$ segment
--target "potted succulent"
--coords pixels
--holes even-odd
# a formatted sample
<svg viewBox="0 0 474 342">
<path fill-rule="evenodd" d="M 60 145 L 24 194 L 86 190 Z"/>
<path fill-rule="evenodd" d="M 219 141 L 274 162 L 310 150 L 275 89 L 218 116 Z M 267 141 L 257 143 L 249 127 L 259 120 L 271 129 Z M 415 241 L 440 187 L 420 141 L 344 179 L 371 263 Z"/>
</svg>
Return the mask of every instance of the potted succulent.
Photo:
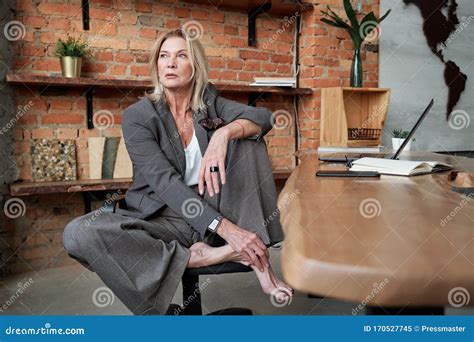
<svg viewBox="0 0 474 342">
<path fill-rule="evenodd" d="M 406 131 L 398 128 L 393 130 L 392 131 L 392 144 L 393 150 L 397 150 L 408 136 L 410 131 Z M 407 144 L 404 149 L 404 151 L 410 151 L 411 147 L 411 139 Z"/>
<path fill-rule="evenodd" d="M 350 87 L 362 87 L 363 73 L 361 54 L 361 50 L 362 44 L 367 37 L 372 37 L 374 33 L 378 36 L 379 32 L 379 24 L 387 17 L 391 10 L 388 10 L 382 17 L 377 18 L 373 12 L 366 14 L 360 22 L 357 18 L 356 13 L 352 5 L 350 0 L 343 0 L 343 6 L 349 22 L 347 22 L 327 6 L 327 11 L 321 11 L 322 15 L 326 17 L 321 19 L 322 22 L 329 25 L 346 30 L 353 41 L 354 47 L 354 53 L 350 78 Z M 378 30 L 374 32 L 375 29 Z"/>
<path fill-rule="evenodd" d="M 79 77 L 81 73 L 82 62 L 82 58 L 89 57 L 91 52 L 88 50 L 88 46 L 86 42 L 82 42 L 79 38 L 75 38 L 68 36 L 67 40 L 58 39 L 56 46 L 55 52 L 56 56 L 60 58 L 61 68 L 63 77 Z"/>
</svg>

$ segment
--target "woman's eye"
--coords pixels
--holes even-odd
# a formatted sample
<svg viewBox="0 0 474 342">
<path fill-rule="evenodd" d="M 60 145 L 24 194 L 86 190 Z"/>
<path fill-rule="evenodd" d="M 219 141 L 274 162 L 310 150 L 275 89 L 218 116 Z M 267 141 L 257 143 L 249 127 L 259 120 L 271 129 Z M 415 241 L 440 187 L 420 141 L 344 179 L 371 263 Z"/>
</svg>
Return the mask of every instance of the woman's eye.
<svg viewBox="0 0 474 342">
<path fill-rule="evenodd" d="M 185 54 L 180 54 L 179 57 L 186 58 L 187 58 L 187 55 Z"/>
<path fill-rule="evenodd" d="M 165 58 L 168 56 L 165 54 L 161 54 L 160 53 L 159 58 Z"/>
</svg>

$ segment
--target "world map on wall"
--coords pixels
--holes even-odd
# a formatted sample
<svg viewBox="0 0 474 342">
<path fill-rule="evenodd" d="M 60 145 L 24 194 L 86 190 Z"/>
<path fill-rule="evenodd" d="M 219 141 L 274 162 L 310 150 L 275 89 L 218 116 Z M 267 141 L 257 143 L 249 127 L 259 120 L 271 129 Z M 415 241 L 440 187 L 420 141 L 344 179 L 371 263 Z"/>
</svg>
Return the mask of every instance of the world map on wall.
<svg viewBox="0 0 474 342">
<path fill-rule="evenodd" d="M 448 99 L 446 116 L 447 120 L 460 98 L 465 89 L 467 80 L 467 75 L 463 73 L 455 62 L 451 60 L 446 61 L 443 52 L 445 49 L 449 49 L 449 45 L 452 35 L 456 33 L 457 28 L 460 23 L 456 12 L 458 5 L 455 0 L 403 0 L 406 5 L 412 4 L 418 7 L 421 13 L 423 20 L 423 31 L 430 49 L 445 65 L 444 80 L 448 88 Z"/>
</svg>

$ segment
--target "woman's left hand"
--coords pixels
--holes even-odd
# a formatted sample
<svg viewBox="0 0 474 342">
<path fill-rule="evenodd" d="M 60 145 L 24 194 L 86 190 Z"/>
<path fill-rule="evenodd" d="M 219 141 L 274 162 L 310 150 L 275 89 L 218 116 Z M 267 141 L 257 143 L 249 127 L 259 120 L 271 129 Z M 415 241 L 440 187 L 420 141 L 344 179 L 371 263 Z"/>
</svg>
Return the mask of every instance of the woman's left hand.
<svg viewBox="0 0 474 342">
<path fill-rule="evenodd" d="M 229 137 L 227 131 L 224 126 L 215 131 L 210 140 L 207 148 L 202 160 L 198 177 L 199 194 L 203 195 L 206 186 L 211 197 L 220 192 L 219 177 L 223 185 L 226 181 L 225 162 Z M 211 172 L 210 168 L 214 166 L 219 168 L 219 172 Z"/>
</svg>

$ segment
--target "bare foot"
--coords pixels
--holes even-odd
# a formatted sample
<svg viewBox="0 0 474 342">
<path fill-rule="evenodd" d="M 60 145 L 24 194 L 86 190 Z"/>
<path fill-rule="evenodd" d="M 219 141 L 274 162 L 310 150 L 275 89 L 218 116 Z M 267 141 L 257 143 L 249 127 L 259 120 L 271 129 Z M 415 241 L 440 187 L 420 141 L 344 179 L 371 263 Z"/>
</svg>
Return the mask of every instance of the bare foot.
<svg viewBox="0 0 474 342">
<path fill-rule="evenodd" d="M 240 254 L 234 251 L 230 245 L 226 245 L 219 247 L 213 247 L 203 242 L 197 242 L 190 247 L 191 256 L 187 266 L 189 268 L 196 268 L 213 265 L 226 262 L 238 262 L 247 266 L 250 264 L 246 262 Z"/>
<path fill-rule="evenodd" d="M 271 266 L 265 269 L 264 272 L 260 272 L 257 267 L 252 266 L 252 267 L 256 274 L 261 286 L 264 293 L 268 294 L 274 297 L 280 303 L 289 303 L 293 295 L 294 291 L 291 287 L 278 278 L 271 268 Z"/>
</svg>

